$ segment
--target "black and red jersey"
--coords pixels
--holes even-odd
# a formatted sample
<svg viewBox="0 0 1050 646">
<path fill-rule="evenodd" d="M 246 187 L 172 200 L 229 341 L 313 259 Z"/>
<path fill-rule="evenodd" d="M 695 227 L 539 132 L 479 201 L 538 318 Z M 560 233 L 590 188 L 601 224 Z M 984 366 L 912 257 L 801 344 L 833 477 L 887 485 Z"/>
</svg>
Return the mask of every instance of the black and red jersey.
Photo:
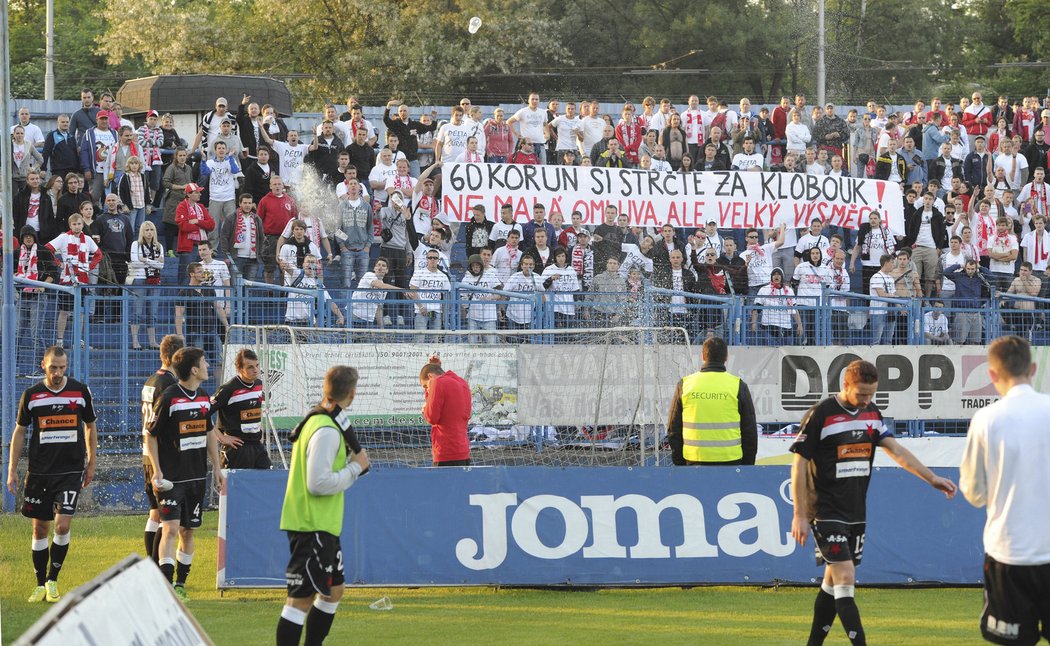
<svg viewBox="0 0 1050 646">
<path fill-rule="evenodd" d="M 241 438 L 248 443 L 260 443 L 262 435 L 262 404 L 264 400 L 263 385 L 261 379 L 251 383 L 245 383 L 238 375 L 219 388 L 212 398 L 212 408 L 217 414 L 218 429 L 224 433 Z"/>
<path fill-rule="evenodd" d="M 860 410 L 851 410 L 845 407 L 833 396 L 822 401 L 810 409 L 803 418 L 799 433 L 789 450 L 810 460 L 810 471 L 814 482 L 816 499 L 809 506 L 815 520 L 854 523 L 866 522 L 866 495 L 876 448 L 883 438 L 891 434 L 886 427 L 879 409 L 872 403 Z"/>
<path fill-rule="evenodd" d="M 86 384 L 67 378 L 64 387 L 56 391 L 52 390 L 42 381 L 25 390 L 20 401 L 17 417 L 17 425 L 32 429 L 29 438 L 29 473 L 37 475 L 74 473 L 84 471 L 86 448 L 84 425 L 96 420 L 91 394 Z"/>
<path fill-rule="evenodd" d="M 154 407 L 156 402 L 167 388 L 177 383 L 177 379 L 171 370 L 159 369 L 148 378 L 142 388 L 140 398 L 142 404 L 141 410 L 143 429 L 143 438 L 144 446 L 148 433 L 148 427 L 153 415 Z"/>
<path fill-rule="evenodd" d="M 148 430 L 158 441 L 160 467 L 165 478 L 173 482 L 182 482 L 205 479 L 207 475 L 207 436 L 212 427 L 210 398 L 202 388 L 190 392 L 177 383 L 165 389 L 156 403 Z"/>
</svg>

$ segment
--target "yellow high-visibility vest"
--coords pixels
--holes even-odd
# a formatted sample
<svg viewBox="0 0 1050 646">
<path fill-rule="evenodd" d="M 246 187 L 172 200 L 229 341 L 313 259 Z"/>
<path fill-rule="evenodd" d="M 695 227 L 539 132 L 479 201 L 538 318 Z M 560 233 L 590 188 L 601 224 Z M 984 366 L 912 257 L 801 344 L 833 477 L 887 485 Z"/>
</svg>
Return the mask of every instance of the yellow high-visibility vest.
<svg viewBox="0 0 1050 646">
<path fill-rule="evenodd" d="M 695 372 L 684 378 L 682 383 L 683 431 L 683 459 L 693 462 L 729 462 L 743 459 L 738 398 L 740 378 L 726 372 Z"/>
</svg>

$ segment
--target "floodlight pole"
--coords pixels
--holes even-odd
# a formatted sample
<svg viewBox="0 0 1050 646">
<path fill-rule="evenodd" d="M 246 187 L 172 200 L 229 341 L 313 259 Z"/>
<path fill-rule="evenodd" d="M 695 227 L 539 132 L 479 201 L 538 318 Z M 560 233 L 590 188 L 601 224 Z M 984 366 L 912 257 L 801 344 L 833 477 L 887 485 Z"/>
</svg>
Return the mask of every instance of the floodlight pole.
<svg viewBox="0 0 1050 646">
<path fill-rule="evenodd" d="M 2 281 L 2 297 L 0 301 L 0 327 L 2 334 L 0 345 L 0 419 L 0 436 L 2 440 L 2 472 L 0 476 L 6 481 L 9 463 L 12 458 L 10 454 L 10 441 L 14 426 L 16 402 L 15 396 L 16 316 L 14 300 L 13 260 L 15 235 L 12 218 L 12 178 L 11 173 L 13 152 L 6 133 L 0 148 L 0 165 L 4 169 L 0 174 L 0 210 L 2 214 Z M 10 58 L 8 12 L 8 3 L 3 1 L 0 5 L 0 121 L 5 134 L 10 123 Z M 14 498 L 4 487 L 3 511 L 12 511 L 15 503 Z"/>
<path fill-rule="evenodd" d="M 50 101 L 54 100 L 55 81 L 54 70 L 54 0 L 47 0 L 46 5 L 46 41 L 45 64 L 44 93 L 44 99 Z"/>
<path fill-rule="evenodd" d="M 822 108 L 825 104 L 826 100 L 826 76 L 825 53 L 825 0 L 818 0 L 818 41 L 817 64 L 817 105 Z"/>
</svg>

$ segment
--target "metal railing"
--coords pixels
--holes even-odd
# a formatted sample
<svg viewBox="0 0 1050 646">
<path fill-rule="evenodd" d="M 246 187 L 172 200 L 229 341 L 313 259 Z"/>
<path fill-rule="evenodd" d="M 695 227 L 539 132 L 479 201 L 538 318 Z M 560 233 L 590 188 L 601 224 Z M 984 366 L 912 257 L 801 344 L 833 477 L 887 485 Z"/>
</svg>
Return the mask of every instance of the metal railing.
<svg viewBox="0 0 1050 646">
<path fill-rule="evenodd" d="M 1020 333 L 1039 345 L 1050 343 L 1050 327 L 1046 320 L 1050 299 L 996 292 L 984 308 L 936 307 L 919 299 L 891 299 L 827 290 L 813 304 L 767 305 L 747 296 L 717 296 L 674 291 L 647 285 L 633 293 L 516 293 L 455 283 L 439 300 L 441 330 L 477 330 L 477 335 L 450 335 L 449 342 L 496 342 L 485 336 L 486 326 L 472 326 L 469 308 L 483 298 L 497 310 L 495 327 L 508 329 L 508 307 L 527 309 L 526 324 L 530 330 L 595 329 L 624 326 L 684 328 L 698 344 L 710 333 L 724 337 L 730 345 L 854 345 L 871 343 L 872 312 L 886 308 L 897 328 L 885 340 L 898 344 L 926 345 L 923 319 L 935 309 L 948 319 L 951 342 L 985 343 L 1003 333 Z M 98 405 L 105 410 L 109 440 L 101 450 L 136 451 L 141 424 L 137 387 L 158 367 L 158 355 L 148 347 L 175 329 L 176 308 L 188 308 L 184 286 L 92 285 L 65 286 L 16 278 L 19 295 L 16 359 L 19 389 L 40 378 L 39 362 L 43 349 L 55 342 L 58 302 L 69 312 L 63 341 L 71 356 L 70 376 L 90 382 Z M 377 290 L 303 289 L 241 280 L 228 287 L 207 286 L 195 305 L 223 303 L 229 325 L 287 325 L 290 302 L 306 315 L 300 324 L 315 327 L 336 327 L 334 306 L 346 319 L 346 324 L 385 330 L 382 337 L 393 342 L 411 342 L 417 335 L 413 313 L 416 302 L 405 300 L 405 290 L 389 290 L 376 299 Z M 192 343 L 202 343 L 214 368 L 211 389 L 218 374 L 225 329 L 216 319 L 208 330 L 182 329 Z M 760 326 L 763 316 L 790 320 L 791 333 L 772 337 Z M 370 321 L 350 321 L 356 305 L 376 306 L 377 315 Z M 562 334 L 528 335 L 531 343 L 565 343 L 573 338 Z M 938 432 L 958 432 L 959 425 L 944 420 L 936 425 Z M 920 422 L 910 432 L 918 436 L 931 427 Z M 802 319 L 805 335 L 798 335 L 794 312 Z M 966 339 L 959 336 L 961 325 L 968 326 Z M 674 342 L 651 337 L 646 343 Z M 624 343 L 638 343 L 638 339 L 624 337 Z"/>
</svg>

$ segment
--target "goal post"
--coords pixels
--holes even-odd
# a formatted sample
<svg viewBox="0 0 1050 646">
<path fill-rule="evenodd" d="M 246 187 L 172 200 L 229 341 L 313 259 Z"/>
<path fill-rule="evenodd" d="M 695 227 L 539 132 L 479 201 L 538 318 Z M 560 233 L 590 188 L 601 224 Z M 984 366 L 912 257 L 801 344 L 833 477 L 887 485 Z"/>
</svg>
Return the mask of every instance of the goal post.
<svg viewBox="0 0 1050 646">
<path fill-rule="evenodd" d="M 361 372 L 350 416 L 374 463 L 404 467 L 431 465 L 429 426 L 422 418 L 423 393 L 418 381 L 419 371 L 433 352 L 441 356 L 443 367 L 462 376 L 471 387 L 473 408 L 469 428 L 473 463 L 483 465 L 599 466 L 645 466 L 668 461 L 663 447 L 667 414 L 676 382 L 699 366 L 699 349 L 693 349 L 685 329 L 669 327 L 620 327 L 596 329 L 469 331 L 299 328 L 286 326 L 233 326 L 227 335 L 223 365 L 224 379 L 234 373 L 234 358 L 241 348 L 251 348 L 258 354 L 265 391 L 264 418 L 273 464 L 285 464 L 288 434 L 310 407 L 320 402 L 325 371 L 332 365 L 349 364 Z"/>
</svg>

